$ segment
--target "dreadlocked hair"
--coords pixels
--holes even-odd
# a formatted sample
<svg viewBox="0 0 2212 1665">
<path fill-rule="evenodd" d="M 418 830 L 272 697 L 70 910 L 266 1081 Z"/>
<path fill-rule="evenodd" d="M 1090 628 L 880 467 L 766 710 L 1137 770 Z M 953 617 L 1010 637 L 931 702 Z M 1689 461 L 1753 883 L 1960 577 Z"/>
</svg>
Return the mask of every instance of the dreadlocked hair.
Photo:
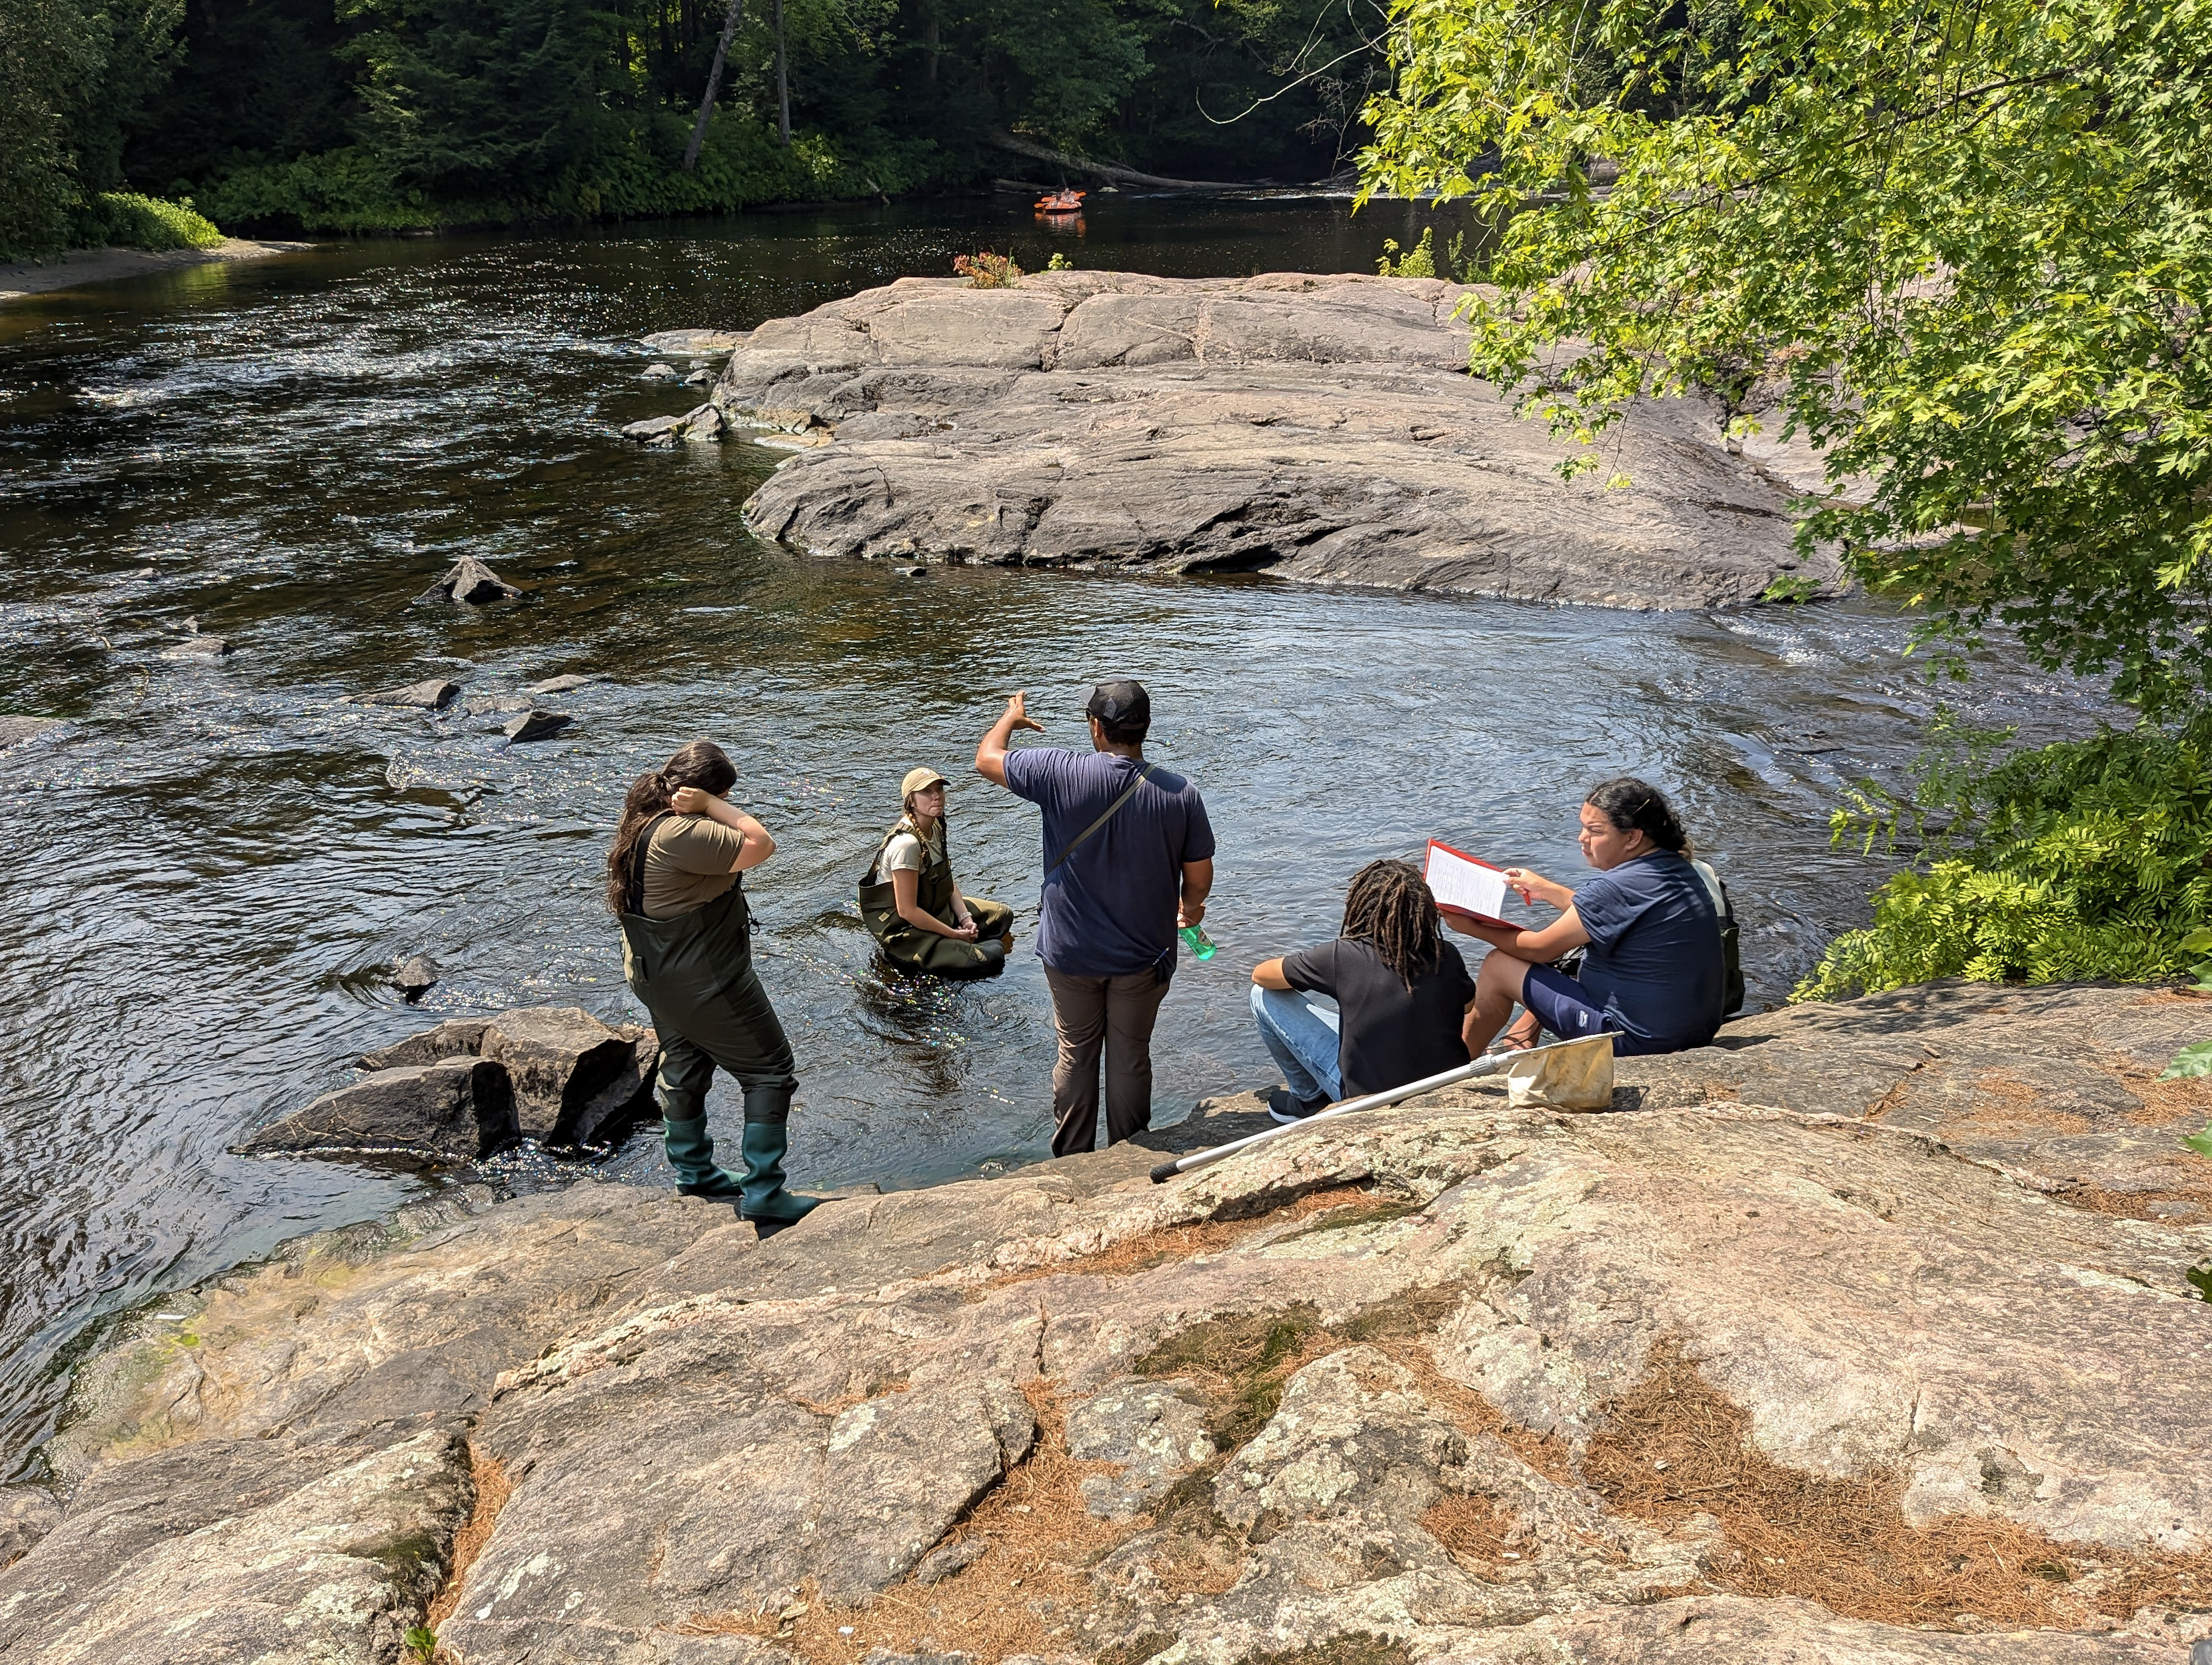
<svg viewBox="0 0 2212 1665">
<path fill-rule="evenodd" d="M 1405 861 L 1387 859 L 1372 862 L 1354 875 L 1347 891 L 1340 937 L 1368 942 L 1410 990 L 1416 978 L 1436 970 L 1441 947 L 1441 920 L 1431 893 L 1419 870 Z"/>
<path fill-rule="evenodd" d="M 733 763 L 720 747 L 703 739 L 681 747 L 662 769 L 640 775 L 629 788 L 607 863 L 606 902 L 610 911 L 618 917 L 628 911 L 628 894 L 637 840 L 653 817 L 669 809 L 673 792 L 679 787 L 692 786 L 718 796 L 727 792 L 738 778 Z"/>
</svg>

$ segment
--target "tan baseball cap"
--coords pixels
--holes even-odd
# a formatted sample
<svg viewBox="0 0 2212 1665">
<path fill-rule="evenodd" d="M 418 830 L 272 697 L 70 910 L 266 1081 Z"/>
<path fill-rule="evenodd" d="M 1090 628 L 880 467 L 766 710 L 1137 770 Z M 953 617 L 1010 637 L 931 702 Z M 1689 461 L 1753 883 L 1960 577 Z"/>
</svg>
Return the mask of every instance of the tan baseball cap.
<svg viewBox="0 0 2212 1665">
<path fill-rule="evenodd" d="M 924 766 L 913 769 L 907 772 L 902 782 L 901 793 L 902 801 L 914 793 L 932 785 L 947 784 L 946 778 L 933 769 Z"/>
</svg>

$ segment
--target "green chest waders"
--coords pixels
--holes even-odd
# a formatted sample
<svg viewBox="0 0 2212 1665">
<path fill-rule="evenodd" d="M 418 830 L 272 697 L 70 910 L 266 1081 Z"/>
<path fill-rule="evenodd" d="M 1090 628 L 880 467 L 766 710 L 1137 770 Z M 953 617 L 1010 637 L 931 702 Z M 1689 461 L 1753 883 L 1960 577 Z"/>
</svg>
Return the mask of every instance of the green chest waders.
<svg viewBox="0 0 2212 1665">
<path fill-rule="evenodd" d="M 863 920 L 886 954 L 903 965 L 931 972 L 957 974 L 986 969 L 1003 962 L 1006 950 L 1001 935 L 1012 927 L 1012 910 L 985 899 L 969 897 L 969 911 L 978 926 L 978 939 L 971 942 L 922 931 L 899 916 L 892 881 L 880 875 L 883 855 L 891 839 L 911 827 L 902 820 L 886 834 L 859 885 L 859 901 Z M 947 841 L 933 857 L 924 843 L 925 865 L 917 878 L 916 904 L 920 911 L 948 924 L 954 923 L 955 883 Z"/>
<path fill-rule="evenodd" d="M 744 1218 L 767 1223 L 789 1223 L 816 1205 L 817 1199 L 797 1196 L 783 1188 L 788 1116 L 796 1085 L 793 1053 L 752 965 L 750 916 L 741 881 L 717 899 L 671 919 L 648 918 L 642 910 L 644 864 L 652 838 L 663 817 L 657 817 L 639 834 L 622 923 L 627 946 L 629 986 L 651 1013 L 664 1050 L 655 1091 L 664 1117 L 667 1152 L 682 1193 L 738 1201 Z M 744 1173 L 735 1177 L 716 1166 L 706 1123 L 705 1095 L 717 1066 L 738 1080 L 744 1091 Z"/>
</svg>

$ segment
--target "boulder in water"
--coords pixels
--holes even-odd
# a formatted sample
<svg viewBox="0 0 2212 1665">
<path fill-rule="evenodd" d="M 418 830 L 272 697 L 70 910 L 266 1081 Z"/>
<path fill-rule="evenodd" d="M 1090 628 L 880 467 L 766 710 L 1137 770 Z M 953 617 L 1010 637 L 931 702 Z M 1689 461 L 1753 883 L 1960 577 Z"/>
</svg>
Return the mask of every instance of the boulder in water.
<svg viewBox="0 0 2212 1665">
<path fill-rule="evenodd" d="M 445 599 L 461 605 L 479 606 L 520 594 L 520 589 L 506 582 L 485 564 L 471 556 L 464 556 L 416 599 L 421 602 Z"/>
<path fill-rule="evenodd" d="M 359 1060 L 361 1069 L 374 1071 L 421 1066 L 458 1056 L 476 1056 L 480 1050 L 489 1019 L 459 1019 L 447 1020 L 385 1048 L 366 1054 Z"/>
<path fill-rule="evenodd" d="M 647 366 L 643 372 L 644 378 L 652 381 L 666 381 L 677 379 L 678 373 L 673 366 L 665 363 L 656 362 Z"/>
<path fill-rule="evenodd" d="M 626 425 L 620 431 L 623 437 L 647 445 L 672 445 L 688 419 L 679 415 L 658 415 Z"/>
<path fill-rule="evenodd" d="M 532 694 L 544 696 L 570 691 L 586 685 L 589 679 L 582 675 L 572 674 L 562 674 L 529 685 L 528 691 Z"/>
<path fill-rule="evenodd" d="M 406 686 L 350 696 L 349 702 L 367 705 L 410 707 L 436 711 L 444 709 L 461 693 L 461 684 L 443 678 L 433 677 Z"/>
<path fill-rule="evenodd" d="M 513 1141 L 518 1132 L 515 1100 L 507 1070 L 498 1063 L 481 1057 L 457 1057 L 420 1066 L 383 1070 L 317 1099 L 304 1108 L 258 1130 L 234 1150 L 241 1154 L 386 1155 L 401 1157 L 425 1166 L 467 1163 L 488 1155 Z"/>
<path fill-rule="evenodd" d="M 550 1145 L 580 1144 L 633 1108 L 651 1077 L 652 1063 L 640 1063 L 646 1031 L 617 1031 L 577 1007 L 541 1007 L 507 1011 L 491 1020 L 483 1037 L 482 1057 L 503 1065 L 514 1087 L 518 1124 L 524 1135 Z M 651 1050 L 657 1062 L 657 1038 Z"/>
<path fill-rule="evenodd" d="M 394 966 L 393 985 L 400 990 L 410 1003 L 418 1000 L 438 981 L 439 967 L 428 954 L 416 954 L 405 959 Z"/>
<path fill-rule="evenodd" d="M 506 714 L 531 711 L 534 707 L 534 700 L 527 694 L 472 695 L 465 705 L 465 713 L 473 716 Z"/>
<path fill-rule="evenodd" d="M 510 744 L 528 743 L 549 738 L 562 732 L 574 722 L 574 718 L 567 714 L 542 711 L 533 709 L 514 718 L 506 725 L 503 731 Z"/>
</svg>

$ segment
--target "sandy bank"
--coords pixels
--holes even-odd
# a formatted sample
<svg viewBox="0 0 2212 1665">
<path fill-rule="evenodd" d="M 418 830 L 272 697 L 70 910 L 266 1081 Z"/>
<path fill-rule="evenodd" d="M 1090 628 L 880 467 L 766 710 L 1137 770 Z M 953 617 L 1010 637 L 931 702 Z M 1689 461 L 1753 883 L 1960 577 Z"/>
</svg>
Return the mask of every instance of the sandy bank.
<svg viewBox="0 0 2212 1665">
<path fill-rule="evenodd" d="M 114 247 L 69 251 L 42 261 L 0 265 L 0 304 L 34 294 L 143 275 L 160 271 L 212 263 L 252 260 L 313 249 L 316 245 L 307 242 L 263 241 L 231 238 L 211 249 L 154 251 Z"/>
</svg>

